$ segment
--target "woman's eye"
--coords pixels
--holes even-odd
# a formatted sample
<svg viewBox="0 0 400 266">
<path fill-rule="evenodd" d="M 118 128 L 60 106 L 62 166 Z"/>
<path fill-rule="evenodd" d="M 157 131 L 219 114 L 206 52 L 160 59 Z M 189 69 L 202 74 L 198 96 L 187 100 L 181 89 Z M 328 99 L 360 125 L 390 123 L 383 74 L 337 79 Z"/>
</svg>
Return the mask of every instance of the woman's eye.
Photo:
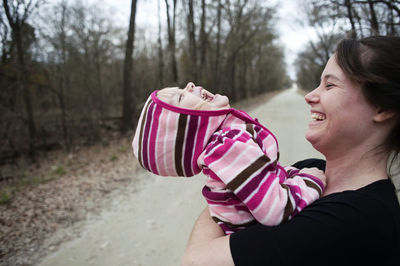
<svg viewBox="0 0 400 266">
<path fill-rule="evenodd" d="M 326 88 L 329 88 L 327 89 L 334 87 L 334 84 L 328 83 L 326 84 Z"/>
</svg>

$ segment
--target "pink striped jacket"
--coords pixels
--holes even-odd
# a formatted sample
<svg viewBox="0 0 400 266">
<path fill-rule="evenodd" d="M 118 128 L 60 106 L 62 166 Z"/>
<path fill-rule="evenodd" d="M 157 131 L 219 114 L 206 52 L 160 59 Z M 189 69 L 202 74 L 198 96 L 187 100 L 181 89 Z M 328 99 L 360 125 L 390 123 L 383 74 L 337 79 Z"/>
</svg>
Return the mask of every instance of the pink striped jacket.
<svg viewBox="0 0 400 266">
<path fill-rule="evenodd" d="M 226 234 L 230 234 L 247 226 L 252 223 L 257 222 L 266 225 L 276 225 L 290 219 L 308 205 L 320 197 L 324 188 L 322 183 L 319 179 L 307 174 L 299 173 L 299 170 L 292 167 L 283 168 L 278 161 L 279 154 L 277 141 L 274 135 L 257 121 L 243 111 L 232 109 L 209 111 L 190 110 L 173 106 L 159 100 L 154 91 L 147 101 L 140 117 L 132 145 L 134 153 L 143 167 L 155 174 L 165 176 L 193 176 L 201 171 L 208 177 L 202 192 L 209 206 L 210 214 Z"/>
<path fill-rule="evenodd" d="M 277 141 L 273 134 L 267 129 L 254 120 L 244 112 L 236 110 L 229 114 L 218 131 L 214 133 L 204 151 L 199 158 L 203 173 L 207 175 L 206 185 L 203 189 L 203 194 L 208 202 L 211 215 L 227 235 L 232 233 L 256 221 L 265 225 L 276 225 L 290 219 L 308 205 L 320 197 L 324 188 L 323 184 L 319 179 L 307 174 L 299 173 L 298 169 L 291 167 L 282 167 L 278 161 L 279 154 Z"/>
</svg>

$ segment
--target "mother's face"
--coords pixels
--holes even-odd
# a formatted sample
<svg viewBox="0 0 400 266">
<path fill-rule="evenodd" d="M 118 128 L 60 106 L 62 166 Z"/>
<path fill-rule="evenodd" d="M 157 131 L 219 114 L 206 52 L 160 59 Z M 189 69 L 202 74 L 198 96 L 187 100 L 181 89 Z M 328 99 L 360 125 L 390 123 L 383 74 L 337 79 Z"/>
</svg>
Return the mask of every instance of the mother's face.
<svg viewBox="0 0 400 266">
<path fill-rule="evenodd" d="M 309 124 L 308 130 L 306 134 L 306 138 L 315 148 L 321 152 L 328 158 L 334 156 L 339 156 L 350 149 L 360 145 L 368 140 L 374 127 L 373 117 L 376 113 L 376 108 L 367 102 L 361 91 L 360 85 L 353 82 L 346 77 L 336 61 L 335 56 L 331 56 L 322 74 L 320 85 L 310 93 L 305 96 L 306 101 L 311 107 L 311 116 L 312 120 Z"/>
</svg>

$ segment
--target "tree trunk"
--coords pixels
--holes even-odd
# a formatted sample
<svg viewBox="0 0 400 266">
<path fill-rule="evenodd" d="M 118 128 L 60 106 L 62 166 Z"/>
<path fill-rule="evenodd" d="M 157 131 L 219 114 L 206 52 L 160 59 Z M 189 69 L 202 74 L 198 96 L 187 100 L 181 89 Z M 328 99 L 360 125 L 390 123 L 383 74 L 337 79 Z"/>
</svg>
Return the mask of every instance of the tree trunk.
<svg viewBox="0 0 400 266">
<path fill-rule="evenodd" d="M 106 112 L 105 95 L 103 87 L 102 77 L 102 73 L 101 54 L 99 50 L 98 43 L 96 43 L 94 49 L 95 49 L 94 56 L 94 63 L 95 71 L 94 75 L 95 79 L 96 79 L 94 85 L 95 83 L 97 93 L 96 93 L 94 98 L 96 99 L 97 97 L 97 105 L 100 116 L 100 119 L 103 120 L 106 116 Z"/>
<path fill-rule="evenodd" d="M 62 125 L 63 137 L 64 143 L 69 151 L 70 148 L 70 142 L 68 136 L 67 122 L 67 117 L 64 92 L 64 87 L 68 87 L 69 80 L 66 67 L 67 57 L 66 48 L 67 50 L 66 43 L 65 23 L 66 9 L 66 2 L 64 1 L 60 4 L 62 5 L 61 24 L 61 34 L 60 38 L 61 38 L 62 67 L 60 75 L 61 75 L 61 79 L 59 91 L 58 96 L 60 106 L 62 115 L 61 119 Z"/>
<path fill-rule="evenodd" d="M 163 51 L 161 33 L 161 23 L 160 4 L 160 0 L 158 0 L 158 68 L 159 66 L 158 72 L 159 84 L 160 88 L 163 88 L 164 86 L 164 64 Z"/>
<path fill-rule="evenodd" d="M 206 67 L 206 61 L 205 63 L 206 58 L 207 38 L 205 30 L 205 23 L 206 13 L 205 4 L 205 0 L 202 0 L 201 3 L 202 12 L 201 19 L 200 38 L 200 66 L 199 68 L 201 84 L 205 82 L 204 71 Z"/>
<path fill-rule="evenodd" d="M 217 15 L 217 31 L 216 50 L 215 62 L 214 79 L 214 87 L 215 85 L 218 89 L 219 88 L 220 82 L 219 72 L 220 60 L 220 56 L 221 36 L 221 11 L 222 7 L 221 0 L 218 0 Z"/>
<path fill-rule="evenodd" d="M 18 81 L 22 89 L 25 106 L 25 110 L 27 115 L 27 119 L 29 136 L 29 155 L 32 161 L 36 163 L 36 151 L 35 146 L 36 134 L 36 130 L 33 112 L 32 103 L 32 98 L 30 90 L 28 84 L 27 79 L 28 73 L 25 62 L 25 54 L 23 49 L 22 40 L 22 28 L 24 25 L 27 17 L 21 17 L 17 14 L 12 14 L 18 17 L 12 17 L 10 10 L 9 4 L 7 0 L 3 0 L 3 4 L 7 19 L 11 28 L 14 39 L 16 43 L 17 53 L 17 57 L 19 68 L 19 76 Z M 24 8 L 28 9 L 29 5 Z"/>
<path fill-rule="evenodd" d="M 229 58 L 227 62 L 228 62 L 229 76 L 229 85 L 230 85 L 229 89 L 233 102 L 237 101 L 238 99 L 238 94 L 237 94 L 235 81 L 236 75 L 236 55 L 234 54 Z"/>
<path fill-rule="evenodd" d="M 198 75 L 197 60 L 197 51 L 195 33 L 194 12 L 193 4 L 193 0 L 189 0 L 188 3 L 188 7 L 189 11 L 187 19 L 188 23 L 188 27 L 189 47 L 189 51 L 190 61 L 192 62 L 190 70 L 191 80 L 196 83 L 198 78 L 197 73 Z"/>
<path fill-rule="evenodd" d="M 174 3 L 173 10 L 173 25 L 172 30 L 173 30 L 172 34 L 173 38 L 172 46 L 171 51 L 172 49 L 171 57 L 172 55 L 173 74 L 173 80 L 176 84 L 178 81 L 178 72 L 177 68 L 176 49 L 176 37 L 175 39 L 176 33 L 176 0 L 173 0 L 173 5 Z"/>
<path fill-rule="evenodd" d="M 387 27 L 387 31 L 391 36 L 396 35 L 396 31 L 394 23 L 394 16 L 395 18 L 394 14 L 393 9 L 390 9 L 389 12 L 390 12 L 389 21 L 389 25 Z"/>
<path fill-rule="evenodd" d="M 132 127 L 132 118 L 134 114 L 134 107 L 136 107 L 135 98 L 132 92 L 132 70 L 133 60 L 132 58 L 134 46 L 135 28 L 135 24 L 136 10 L 137 0 L 132 0 L 131 6 L 131 10 L 129 27 L 124 64 L 123 79 L 123 113 L 121 131 L 125 132 Z"/>
<path fill-rule="evenodd" d="M 393 12 L 394 11 L 396 11 L 398 17 L 399 16 L 400 18 L 400 9 L 399 7 L 395 5 L 395 1 L 391 0 L 386 0 L 388 1 L 380 1 L 385 4 L 386 4 L 389 9 Z M 397 2 L 398 4 L 398 1 Z"/>
<path fill-rule="evenodd" d="M 165 0 L 166 6 L 167 18 L 168 36 L 169 46 L 168 44 L 170 58 L 172 69 L 172 79 L 174 83 L 178 83 L 178 79 L 177 62 L 175 53 L 176 51 L 175 30 L 176 18 L 176 0 L 173 0 L 173 9 L 172 26 L 171 23 L 171 19 L 169 13 L 169 5 L 168 0 Z"/>
<path fill-rule="evenodd" d="M 362 29 L 363 27 L 362 19 L 361 18 L 358 14 L 358 13 L 355 12 L 355 10 L 352 11 L 354 11 L 353 15 L 354 13 L 354 18 L 356 19 L 358 26 L 359 30 L 358 35 L 357 33 L 358 38 L 364 38 L 364 34 Z"/>
<path fill-rule="evenodd" d="M 355 25 L 352 12 L 352 5 L 350 1 L 351 0 L 345 0 L 345 4 L 347 11 L 347 16 L 350 22 L 351 26 L 351 32 L 350 37 L 355 39 L 357 37 Z"/>
<path fill-rule="evenodd" d="M 371 18 L 370 17 L 371 27 L 371 34 L 374 35 L 379 35 L 379 27 L 377 19 L 376 14 L 374 7 L 374 3 L 370 0 L 368 0 L 368 2 Z"/>
<path fill-rule="evenodd" d="M 250 98 L 250 89 L 249 89 L 246 87 L 250 84 L 247 81 L 248 63 L 247 58 L 244 53 L 244 55 L 242 55 L 241 75 L 240 80 L 240 84 L 239 88 L 241 93 L 242 98 L 241 99 L 245 98 L 246 99 Z"/>
</svg>

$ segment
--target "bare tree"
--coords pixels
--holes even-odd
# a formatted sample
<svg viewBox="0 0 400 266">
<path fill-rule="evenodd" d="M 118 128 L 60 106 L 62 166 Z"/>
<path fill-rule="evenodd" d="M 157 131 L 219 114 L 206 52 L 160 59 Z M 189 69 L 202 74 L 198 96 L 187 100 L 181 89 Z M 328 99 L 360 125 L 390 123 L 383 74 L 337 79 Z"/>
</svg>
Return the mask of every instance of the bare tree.
<svg viewBox="0 0 400 266">
<path fill-rule="evenodd" d="M 190 75 L 191 75 L 190 80 L 197 81 L 198 77 L 198 67 L 197 52 L 197 48 L 195 20 L 194 8 L 193 4 L 193 0 L 190 0 L 187 2 L 188 6 L 187 23 L 189 54 L 189 65 L 190 65 L 189 69 Z"/>
<path fill-rule="evenodd" d="M 35 116 L 36 150 L 45 147 L 63 147 L 60 136 L 64 136 L 64 144 L 88 144 L 109 139 L 118 135 L 109 130 L 124 132 L 132 126 L 132 119 L 137 115 L 136 110 L 155 87 L 162 87 L 168 83 L 192 80 L 194 75 L 198 84 L 228 95 L 233 100 L 241 99 L 284 87 L 285 75 L 282 52 L 274 42 L 275 36 L 270 22 L 274 12 L 267 9 L 268 3 L 255 0 L 200 0 L 182 1 L 170 0 L 158 1 L 158 40 L 150 39 L 145 29 L 135 27 L 136 1 L 132 1 L 130 23 L 127 39 L 125 30 L 117 28 L 106 19 L 111 16 L 101 7 L 78 2 L 71 5 L 65 0 L 50 5 L 57 8 L 46 12 L 44 4 L 39 7 L 45 21 L 38 30 L 26 24 L 23 39 L 24 60 L 29 75 L 15 75 L 17 52 L 15 38 L 10 34 L 2 36 L 5 63 L 1 63 L 0 83 L 1 91 L 0 112 L 0 135 L 13 138 L 5 141 L 8 151 L 23 152 L 28 146 L 27 110 L 21 84 L 29 84 L 31 92 L 31 108 Z M 160 5 L 165 3 L 167 8 L 167 19 L 163 18 Z M 34 35 L 38 41 L 30 48 L 26 45 Z M 6 76 L 3 70 L 8 68 L 15 74 Z M 7 25 L 0 32 L 13 31 Z M 22 1 L 5 1 L 16 5 Z M 168 31 L 164 36 L 162 23 Z M 184 15 L 178 15 L 181 8 L 185 11 Z M 2 21 L 7 21 L 3 11 Z M 114 93 L 122 87 L 124 91 Z M 121 111 L 124 120 L 121 125 Z M 22 77 L 28 78 L 22 83 Z M 27 130 L 21 131 L 21 126 Z M 39 146 L 44 143 L 51 144 Z"/>
<path fill-rule="evenodd" d="M 24 30 L 27 26 L 27 20 L 34 10 L 40 5 L 41 1 L 35 1 L 31 0 L 27 1 L 23 0 L 11 3 L 7 0 L 3 0 L 3 5 L 6 16 L 11 29 L 13 38 L 16 44 L 17 52 L 17 60 L 19 67 L 19 76 L 18 80 L 23 92 L 23 97 L 25 104 L 25 109 L 27 116 L 27 120 L 29 135 L 29 154 L 32 161 L 36 161 L 36 151 L 35 147 L 36 133 L 35 123 L 32 105 L 32 97 L 27 80 L 28 73 L 26 63 L 26 51 L 23 46 L 23 34 Z"/>
<path fill-rule="evenodd" d="M 241 66 L 237 62 L 241 54 L 248 45 L 250 45 L 254 38 L 263 32 L 268 31 L 268 22 L 271 17 L 271 10 L 267 8 L 261 8 L 257 2 L 241 1 L 237 1 L 234 6 L 227 10 L 229 18 L 230 28 L 225 40 L 225 49 L 227 54 L 227 58 L 225 64 L 225 68 L 227 80 L 231 93 L 232 98 L 236 101 L 240 99 L 241 95 L 240 90 L 236 83 L 239 80 L 237 74 L 237 68 Z M 225 7 L 226 9 L 230 7 Z"/>
<path fill-rule="evenodd" d="M 201 11 L 202 9 L 201 18 L 201 22 L 199 38 L 200 40 L 200 67 L 199 65 L 200 78 L 203 82 L 204 78 L 204 70 L 206 66 L 206 60 L 207 40 L 207 36 L 205 26 L 206 28 L 206 7 L 205 0 L 201 0 Z"/>
<path fill-rule="evenodd" d="M 221 47 L 221 13 L 222 7 L 221 0 L 218 0 L 217 7 L 217 25 L 216 44 L 215 60 L 214 67 L 214 78 L 213 78 L 215 86 L 219 87 L 220 81 L 219 70 L 220 72 L 220 65 L 221 51 L 220 53 Z"/>
<path fill-rule="evenodd" d="M 318 0 L 320 1 L 312 0 L 305 3 L 311 6 L 320 13 L 326 15 L 319 17 L 320 20 L 323 16 L 326 21 L 329 20 L 333 23 L 343 24 L 343 22 L 349 21 L 350 29 L 347 34 L 353 38 L 374 35 L 396 35 L 400 26 L 400 2 L 391 0 Z"/>
<path fill-rule="evenodd" d="M 129 28 L 126 49 L 124 64 L 123 85 L 123 107 L 122 128 L 121 126 L 122 132 L 126 132 L 131 126 L 132 121 L 132 117 L 134 114 L 134 107 L 136 107 L 135 100 L 132 94 L 132 63 L 133 59 L 132 58 L 134 46 L 135 28 L 135 24 L 136 10 L 137 0 L 132 0 L 131 6 L 131 10 Z"/>
<path fill-rule="evenodd" d="M 57 61 L 59 61 L 56 72 L 48 70 L 48 80 L 57 79 L 55 86 L 49 85 L 48 87 L 56 96 L 58 100 L 61 111 L 61 118 L 62 134 L 64 143 L 69 151 L 71 143 L 68 134 L 67 118 L 66 97 L 66 90 L 69 86 L 69 73 L 67 65 L 68 59 L 67 29 L 67 16 L 68 8 L 66 0 L 62 0 L 59 5 L 53 9 L 54 14 L 58 14 L 59 18 L 56 17 L 48 22 L 52 28 L 52 32 L 48 34 L 43 34 L 44 38 L 48 40 L 57 52 Z"/>
<path fill-rule="evenodd" d="M 163 49 L 161 33 L 162 33 L 161 28 L 161 21 L 160 4 L 160 0 L 158 0 L 158 44 L 158 76 L 159 84 L 160 88 L 164 87 L 164 62 Z"/>
<path fill-rule="evenodd" d="M 166 6 L 167 19 L 168 37 L 168 46 L 169 50 L 170 62 L 172 69 L 172 81 L 175 83 L 179 82 L 178 81 L 178 71 L 177 67 L 176 50 L 176 13 L 177 1 L 173 0 L 173 8 L 172 17 L 171 19 L 170 12 L 170 5 L 168 0 L 165 0 Z"/>
<path fill-rule="evenodd" d="M 372 34 L 375 35 L 379 35 L 379 27 L 375 10 L 374 5 L 374 1 L 370 0 L 367 0 L 370 13 L 371 29 Z"/>
<path fill-rule="evenodd" d="M 347 12 L 347 14 L 351 27 L 351 31 L 350 35 L 352 38 L 356 38 L 357 36 L 355 24 L 353 16 L 353 9 L 352 4 L 350 0 L 345 0 L 344 4 L 346 8 Z"/>
<path fill-rule="evenodd" d="M 9 51 L 7 51 L 7 46 L 9 31 L 8 27 L 6 24 L 6 20 L 5 22 L 3 16 L 0 16 L 0 40 L 2 48 L 1 53 L 1 62 L 4 64 L 9 54 Z"/>
</svg>

